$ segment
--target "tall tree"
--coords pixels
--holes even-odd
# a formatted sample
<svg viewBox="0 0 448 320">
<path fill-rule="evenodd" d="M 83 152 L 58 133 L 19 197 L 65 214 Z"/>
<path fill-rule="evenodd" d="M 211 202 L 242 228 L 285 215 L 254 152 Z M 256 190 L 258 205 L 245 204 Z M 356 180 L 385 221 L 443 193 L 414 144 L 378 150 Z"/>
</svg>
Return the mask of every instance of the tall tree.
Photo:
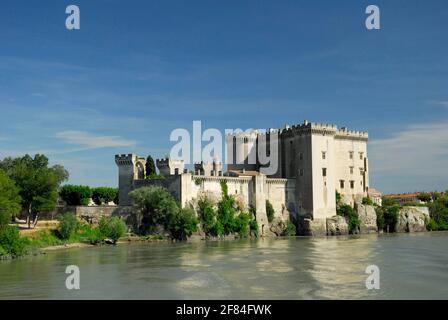
<svg viewBox="0 0 448 320">
<path fill-rule="evenodd" d="M 151 155 L 148 155 L 147 159 L 146 160 L 146 164 L 145 168 L 146 172 L 146 177 L 150 177 L 156 174 L 156 170 L 154 161 Z"/>
<path fill-rule="evenodd" d="M 37 154 L 33 158 L 29 155 L 17 158 L 6 158 L 0 162 L 0 166 L 15 183 L 19 189 L 19 193 L 22 199 L 22 208 L 28 212 L 27 219 L 28 226 L 30 229 L 33 223 L 33 227 L 37 224 L 40 213 L 54 210 L 56 206 L 58 195 L 58 189 L 62 182 L 68 179 L 69 174 L 62 166 L 58 165 L 49 167 L 48 159 L 45 155 Z"/>
<path fill-rule="evenodd" d="M 21 208 L 21 200 L 18 189 L 15 185 L 12 179 L 9 178 L 3 170 L 0 170 L 0 228 L 5 225 L 11 222 L 11 218 L 19 213 Z"/>
</svg>

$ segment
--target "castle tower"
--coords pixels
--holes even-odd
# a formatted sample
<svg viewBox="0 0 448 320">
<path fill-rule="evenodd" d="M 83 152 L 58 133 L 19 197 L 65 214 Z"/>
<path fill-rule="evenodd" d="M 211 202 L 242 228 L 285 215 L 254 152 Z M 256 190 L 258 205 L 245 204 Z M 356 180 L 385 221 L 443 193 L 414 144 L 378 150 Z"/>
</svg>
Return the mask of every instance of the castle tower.
<svg viewBox="0 0 448 320">
<path fill-rule="evenodd" d="M 182 174 L 184 172 L 185 166 L 184 161 L 182 160 L 172 160 L 169 158 L 165 158 L 163 159 L 157 159 L 156 162 L 157 167 L 162 175 L 166 176 Z"/>
<path fill-rule="evenodd" d="M 134 180 L 140 180 L 145 179 L 145 166 L 146 162 L 144 158 L 141 158 L 134 154 L 123 154 L 119 155 L 115 155 L 115 161 L 119 169 L 119 202 L 120 206 L 124 206 L 131 205 L 131 202 L 128 196 L 129 192 L 133 190 Z"/>
</svg>

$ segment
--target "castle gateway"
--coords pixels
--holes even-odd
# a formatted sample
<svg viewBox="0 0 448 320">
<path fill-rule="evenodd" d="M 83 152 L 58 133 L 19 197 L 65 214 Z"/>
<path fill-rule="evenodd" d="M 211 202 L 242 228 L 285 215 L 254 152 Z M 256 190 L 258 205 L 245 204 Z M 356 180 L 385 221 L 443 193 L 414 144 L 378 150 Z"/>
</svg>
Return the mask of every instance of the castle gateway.
<svg viewBox="0 0 448 320">
<path fill-rule="evenodd" d="M 198 199 L 204 195 L 218 201 L 221 196 L 220 181 L 225 180 L 228 186 L 228 191 L 246 208 L 253 207 L 255 211 L 260 233 L 265 234 L 268 224 L 266 213 L 266 199 L 271 203 L 275 211 L 275 218 L 285 221 L 291 219 L 298 221 L 308 221 L 308 224 L 325 225 L 325 219 L 336 215 L 336 190 L 341 194 L 343 202 L 353 204 L 367 195 L 369 185 L 367 147 L 368 133 L 339 128 L 335 125 L 312 123 L 306 121 L 302 124 L 268 131 L 262 134 L 256 131 L 226 136 L 226 146 L 232 158 L 228 159 L 227 170 L 223 171 L 223 164 L 218 160 L 208 163 L 203 162 L 195 164 L 194 172 L 188 172 L 183 161 L 171 159 L 157 159 L 156 164 L 164 179 L 145 179 L 145 159 L 134 154 L 116 155 L 115 160 L 119 168 L 119 206 L 130 206 L 131 202 L 128 193 L 134 189 L 146 186 L 163 186 L 184 206 L 196 204 Z M 276 154 L 278 165 L 275 173 L 266 175 L 261 172 L 263 167 L 255 156 L 255 161 L 247 161 L 262 143 L 269 154 L 273 132 L 278 139 Z"/>
</svg>

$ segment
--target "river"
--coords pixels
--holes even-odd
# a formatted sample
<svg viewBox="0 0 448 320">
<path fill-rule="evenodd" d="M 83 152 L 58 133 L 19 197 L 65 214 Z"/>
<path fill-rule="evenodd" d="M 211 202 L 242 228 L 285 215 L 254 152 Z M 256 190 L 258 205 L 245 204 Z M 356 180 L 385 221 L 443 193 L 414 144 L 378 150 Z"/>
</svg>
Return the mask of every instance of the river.
<svg viewBox="0 0 448 320">
<path fill-rule="evenodd" d="M 222 241 L 203 241 L 183 243 L 134 243 L 111 246 L 81 248 L 50 252 L 44 255 L 28 256 L 19 259 L 0 261 L 0 299 L 448 299 L 448 232 L 435 232 L 433 233 L 350 236 L 346 237 L 269 239 Z M 80 271 L 80 290 L 69 290 L 64 286 L 67 276 L 65 272 L 67 265 L 77 265 Z M 380 271 L 380 289 L 367 290 L 365 282 L 368 275 L 365 271 L 368 265 L 377 265 Z"/>
</svg>

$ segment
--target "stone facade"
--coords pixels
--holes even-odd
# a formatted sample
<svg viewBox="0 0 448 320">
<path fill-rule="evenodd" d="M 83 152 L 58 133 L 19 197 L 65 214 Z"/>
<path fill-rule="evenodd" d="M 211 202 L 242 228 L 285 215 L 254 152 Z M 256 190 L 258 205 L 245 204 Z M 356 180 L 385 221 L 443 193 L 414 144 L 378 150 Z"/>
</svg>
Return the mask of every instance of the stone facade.
<svg viewBox="0 0 448 320">
<path fill-rule="evenodd" d="M 378 231 L 377 224 L 377 217 L 374 206 L 368 205 L 357 204 L 356 207 L 359 219 L 360 219 L 360 233 L 375 233 Z"/>
<path fill-rule="evenodd" d="M 274 208 L 276 218 L 286 221 L 292 218 L 305 228 L 302 233 L 326 234 L 326 219 L 336 215 L 335 192 L 340 192 L 345 202 L 351 204 L 367 195 L 369 181 L 368 176 L 367 147 L 368 134 L 364 132 L 339 129 L 335 125 L 311 123 L 306 120 L 303 124 L 277 129 L 270 129 L 265 133 L 253 132 L 230 135 L 226 136 L 227 158 L 227 172 L 223 173 L 223 164 L 216 159 L 211 163 L 195 163 L 194 174 L 187 172 L 181 160 L 159 159 L 155 162 L 166 179 L 154 180 L 144 179 L 145 159 L 133 154 L 115 155 L 115 161 L 119 168 L 119 204 L 126 206 L 132 204 L 127 194 L 138 187 L 159 185 L 167 188 L 184 206 L 195 202 L 204 195 L 219 199 L 221 194 L 220 181 L 226 180 L 230 194 L 234 195 L 243 206 L 255 208 L 261 235 L 267 234 L 269 229 L 265 211 L 266 200 L 270 201 Z M 258 158 L 258 151 L 261 147 L 278 162 L 277 171 L 264 174 L 264 165 Z M 275 134 L 278 139 L 278 150 L 274 150 L 274 145 L 271 139 Z"/>
</svg>

